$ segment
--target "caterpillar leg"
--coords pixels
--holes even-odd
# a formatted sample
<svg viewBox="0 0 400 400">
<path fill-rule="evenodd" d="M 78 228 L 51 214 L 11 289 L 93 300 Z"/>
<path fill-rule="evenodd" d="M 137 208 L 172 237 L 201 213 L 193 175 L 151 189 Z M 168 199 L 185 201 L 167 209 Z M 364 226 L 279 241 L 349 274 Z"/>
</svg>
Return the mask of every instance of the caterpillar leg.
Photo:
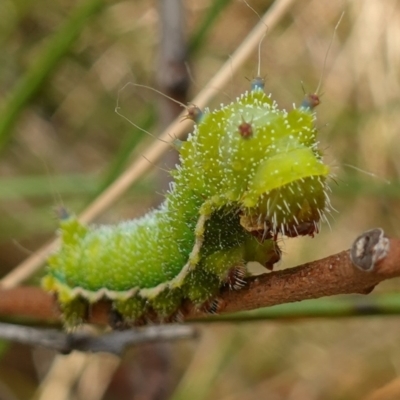
<svg viewBox="0 0 400 400">
<path fill-rule="evenodd" d="M 86 299 L 81 297 L 77 297 L 68 302 L 62 303 L 60 307 L 62 312 L 64 325 L 68 329 L 73 328 L 82 324 L 88 319 L 90 308 L 90 306 Z"/>
<path fill-rule="evenodd" d="M 202 304 L 201 309 L 202 311 L 207 314 L 216 315 L 220 313 L 223 309 L 225 305 L 225 303 L 221 298 L 217 297 L 213 298 Z"/>
<path fill-rule="evenodd" d="M 226 286 L 231 290 L 239 290 L 246 286 L 247 282 L 246 283 L 245 278 L 247 275 L 247 270 L 245 266 L 244 265 L 241 265 L 230 268 L 227 274 L 225 281 L 225 286 Z"/>
</svg>

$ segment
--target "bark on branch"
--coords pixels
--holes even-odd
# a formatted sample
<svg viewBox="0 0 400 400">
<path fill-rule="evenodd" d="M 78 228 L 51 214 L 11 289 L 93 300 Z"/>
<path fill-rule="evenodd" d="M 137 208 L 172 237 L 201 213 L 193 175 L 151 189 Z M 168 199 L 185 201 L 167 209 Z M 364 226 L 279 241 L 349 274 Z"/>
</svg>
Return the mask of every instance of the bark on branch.
<svg viewBox="0 0 400 400">
<path fill-rule="evenodd" d="M 227 313 L 255 309 L 263 307 L 340 294 L 369 294 L 378 283 L 384 280 L 400 276 L 400 239 L 387 239 L 382 229 L 373 229 L 362 234 L 355 240 L 351 249 L 331 256 L 286 270 L 268 273 L 247 279 L 248 285 L 239 291 L 223 290 L 218 299 L 218 313 Z M 22 287 L 0 291 L 0 316 L 13 317 L 28 317 L 56 321 L 60 321 L 61 316 L 54 298 L 39 288 L 31 287 Z M 107 324 L 110 310 L 110 304 L 106 302 L 95 304 L 92 308 L 87 322 L 103 325 Z M 183 318 L 188 321 L 205 316 L 204 311 L 187 305 Z"/>
</svg>

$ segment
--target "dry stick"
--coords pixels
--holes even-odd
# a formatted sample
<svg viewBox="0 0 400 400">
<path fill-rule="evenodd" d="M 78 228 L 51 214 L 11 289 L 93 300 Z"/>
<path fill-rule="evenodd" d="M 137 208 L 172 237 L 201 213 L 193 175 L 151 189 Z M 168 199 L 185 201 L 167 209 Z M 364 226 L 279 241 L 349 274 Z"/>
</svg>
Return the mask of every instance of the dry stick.
<svg viewBox="0 0 400 400">
<path fill-rule="evenodd" d="M 196 332 L 193 327 L 186 325 L 173 325 L 149 326 L 134 330 L 114 331 L 97 336 L 92 333 L 84 332 L 76 332 L 68 334 L 59 330 L 51 329 L 41 329 L 4 323 L 0 323 L 0 331 L 2 339 L 10 340 L 34 346 L 39 346 L 54 350 L 66 354 L 76 350 L 87 352 L 106 352 L 121 355 L 127 347 L 147 343 L 165 341 L 174 341 L 184 339 L 192 339 L 196 337 Z"/>
<path fill-rule="evenodd" d="M 181 137 L 187 130 L 188 124 L 180 122 L 182 117 L 178 117 L 160 136 L 160 140 L 156 141 L 142 157 L 133 162 L 129 168 L 95 200 L 80 216 L 80 222 L 90 222 L 111 206 L 135 181 L 150 169 L 169 147 L 164 141 L 171 142 L 171 137 Z M 268 25 L 270 33 L 295 0 L 277 0 L 269 9 L 263 17 L 238 48 L 232 56 L 209 82 L 192 102 L 203 109 L 216 94 L 215 87 L 223 88 L 230 80 L 232 75 L 247 59 L 255 48 L 256 49 Z M 48 255 L 58 247 L 58 240 L 53 240 L 42 247 L 20 264 L 0 281 L 0 287 L 5 289 L 15 287 L 36 272 L 45 261 Z"/>
<path fill-rule="evenodd" d="M 384 280 L 400 276 L 400 239 L 387 239 L 382 229 L 378 228 L 363 233 L 355 241 L 351 249 L 334 255 L 293 268 L 248 279 L 248 286 L 238 292 L 230 291 L 225 291 L 221 297 L 221 309 L 224 313 L 249 310 L 275 305 L 341 294 L 369 294 L 377 284 Z M 189 313 L 188 318 L 192 319 L 202 315 L 196 309 Z"/>
<path fill-rule="evenodd" d="M 219 313 L 225 313 L 256 309 L 263 307 L 340 294 L 350 294 L 354 293 L 367 294 L 381 281 L 400 276 L 400 239 L 387 239 L 381 229 L 375 229 L 366 232 L 356 239 L 351 249 L 325 258 L 285 270 L 265 274 L 247 279 L 248 285 L 238 291 L 227 290 L 221 293 L 219 300 Z M 60 315 L 53 297 L 38 288 L 20 288 L 0 291 L 0 316 L 25 316 L 45 318 L 52 319 L 60 319 Z M 88 322 L 103 325 L 108 323 L 110 308 L 110 303 L 97 303 L 92 307 Z M 188 306 L 184 316 L 185 320 L 193 320 L 206 315 L 201 310 Z"/>
</svg>

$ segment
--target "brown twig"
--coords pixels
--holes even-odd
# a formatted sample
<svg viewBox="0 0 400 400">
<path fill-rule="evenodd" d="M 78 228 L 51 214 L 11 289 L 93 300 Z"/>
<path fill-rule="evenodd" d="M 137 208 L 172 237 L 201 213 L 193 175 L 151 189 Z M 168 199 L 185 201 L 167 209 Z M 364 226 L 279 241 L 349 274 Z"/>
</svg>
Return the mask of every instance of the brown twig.
<svg viewBox="0 0 400 400">
<path fill-rule="evenodd" d="M 1 338 L 37 346 L 42 346 L 66 354 L 76 350 L 87 352 L 106 352 L 121 355 L 128 346 L 145 343 L 195 338 L 196 333 L 193 327 L 180 325 L 151 326 L 138 329 L 120 332 L 116 331 L 97 336 L 86 332 L 66 333 L 53 329 L 40 329 L 4 323 L 0 323 L 0 330 Z"/>
<path fill-rule="evenodd" d="M 239 291 L 225 291 L 221 297 L 222 304 L 219 311 L 224 313 L 249 310 L 281 304 L 341 294 L 368 294 L 381 281 L 395 277 L 400 276 L 400 239 L 386 239 L 381 229 L 374 229 L 359 236 L 355 241 L 351 249 L 334 255 L 293 268 L 262 275 L 248 279 L 248 286 Z M 201 315 L 198 311 L 194 311 L 187 316 L 191 319 Z M 372 256 L 377 253 L 381 255 L 377 258 Z M 373 246 L 375 242 L 377 248 Z"/>
<path fill-rule="evenodd" d="M 185 36 L 185 14 L 183 4 L 181 0 L 159 0 L 158 4 L 160 19 L 160 39 L 157 72 L 156 76 L 159 90 L 169 97 L 183 104 L 188 102 L 187 96 L 190 83 L 189 74 L 186 66 L 188 61 L 187 56 L 187 46 Z M 167 192 L 169 188 L 169 183 L 172 179 L 169 170 L 173 169 L 179 162 L 179 156 L 177 151 L 169 151 L 164 154 L 161 160 L 162 169 L 157 172 L 158 178 L 158 195 L 157 202 L 161 202 L 164 198 L 161 194 Z M 158 105 L 160 126 L 164 129 L 174 121 L 182 112 L 182 106 L 176 102 L 164 96 L 158 96 Z"/>
<path fill-rule="evenodd" d="M 224 290 L 219 297 L 219 313 L 229 313 L 255 309 L 264 307 L 333 295 L 354 293 L 367 294 L 379 283 L 384 280 L 400 276 L 400 239 L 387 239 L 381 229 L 375 229 L 364 233 L 356 239 L 351 249 L 328 257 L 289 269 L 265 274 L 247 279 L 248 285 L 239 291 Z M 60 320 L 61 316 L 53 297 L 38 288 L 28 287 L 19 288 L 0 291 L 0 316 L 22 316 L 53 320 Z M 110 308 L 109 303 L 96 303 L 91 309 L 88 322 L 103 325 L 108 323 Z M 194 320 L 205 315 L 200 309 L 188 306 L 185 315 L 185 320 Z"/>
</svg>

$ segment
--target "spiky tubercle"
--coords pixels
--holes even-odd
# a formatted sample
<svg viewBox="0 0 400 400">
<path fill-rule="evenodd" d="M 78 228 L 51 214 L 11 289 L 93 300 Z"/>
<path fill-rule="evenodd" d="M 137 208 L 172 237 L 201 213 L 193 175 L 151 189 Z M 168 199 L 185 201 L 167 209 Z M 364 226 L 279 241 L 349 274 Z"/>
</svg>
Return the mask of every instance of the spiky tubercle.
<svg viewBox="0 0 400 400">
<path fill-rule="evenodd" d="M 255 88 L 232 103 L 212 112 L 206 110 L 188 140 L 179 147 L 181 163 L 173 173 L 174 183 L 163 205 L 158 209 L 137 220 L 123 222 L 114 226 L 83 226 L 73 216 L 61 221 L 61 247 L 49 258 L 47 274 L 43 281 L 45 288 L 57 294 L 68 325 L 84 317 L 82 307 L 73 307 L 83 302 L 92 303 L 105 299 L 112 302 L 113 308 L 128 325 L 151 318 L 161 320 L 169 318 L 177 313 L 184 300 L 199 305 L 211 300 L 225 284 L 229 283 L 236 268 L 241 271 L 248 261 L 257 261 L 270 268 L 281 256 L 275 239 L 280 232 L 289 236 L 312 234 L 317 231 L 317 225 L 329 203 L 326 192 L 326 182 L 329 172 L 317 148 L 314 114 L 303 107 L 288 112 L 278 109 L 277 105 L 259 89 Z M 246 120 L 246 132 L 252 133 L 244 136 L 240 128 Z"/>
</svg>

